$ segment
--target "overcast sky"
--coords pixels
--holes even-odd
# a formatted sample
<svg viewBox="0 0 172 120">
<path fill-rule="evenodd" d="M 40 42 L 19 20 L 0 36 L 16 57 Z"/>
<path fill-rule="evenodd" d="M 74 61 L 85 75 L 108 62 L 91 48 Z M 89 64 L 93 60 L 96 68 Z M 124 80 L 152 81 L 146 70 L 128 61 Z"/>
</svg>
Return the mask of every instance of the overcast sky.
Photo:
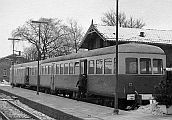
<svg viewBox="0 0 172 120">
<path fill-rule="evenodd" d="M 63 19 L 65 22 L 67 18 L 72 18 L 78 21 L 78 22 L 84 29 L 86 31 L 90 25 L 93 18 L 95 24 L 101 24 L 101 18 L 104 12 L 106 12 L 110 9 L 115 8 L 116 4 L 116 0 L 0 0 L 0 57 L 4 57 L 8 55 L 12 54 L 12 43 L 8 39 L 11 35 L 12 30 L 13 30 L 19 26 L 23 25 L 27 21 L 30 19 L 37 20 L 41 17 L 52 18 L 56 18 Z M 128 16 L 132 16 L 136 18 L 141 18 L 146 24 L 145 28 L 158 29 L 172 30 L 172 0 L 119 0 L 119 10 L 125 12 Z M 18 46 L 15 48 L 18 50 Z"/>
</svg>

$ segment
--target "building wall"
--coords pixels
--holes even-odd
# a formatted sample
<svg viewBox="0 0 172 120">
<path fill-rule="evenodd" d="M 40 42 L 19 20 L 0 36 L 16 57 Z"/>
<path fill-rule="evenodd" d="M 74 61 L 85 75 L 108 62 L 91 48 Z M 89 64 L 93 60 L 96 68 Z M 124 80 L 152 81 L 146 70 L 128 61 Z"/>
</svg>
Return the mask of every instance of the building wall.
<svg viewBox="0 0 172 120">
<path fill-rule="evenodd" d="M 4 80 L 9 81 L 10 72 L 11 62 L 9 59 L 1 59 L 0 62 L 0 81 Z"/>
<path fill-rule="evenodd" d="M 109 46 L 110 46 L 110 43 L 106 41 L 104 41 L 104 40 L 97 36 L 95 38 L 95 35 L 92 39 L 91 37 L 88 43 L 88 49 L 90 50 L 104 47 Z"/>
<path fill-rule="evenodd" d="M 166 55 L 167 62 L 166 60 L 167 63 L 166 66 L 168 67 L 172 67 L 172 46 L 166 45 L 156 45 L 158 46 L 162 49 L 163 49 Z"/>
<path fill-rule="evenodd" d="M 0 59 L 0 81 L 4 80 L 9 81 L 10 74 L 10 70 L 12 63 L 13 59 L 13 55 L 11 55 Z M 16 56 L 15 54 L 14 59 L 14 64 L 18 64 L 26 62 L 30 62 L 28 60 L 20 56 Z"/>
</svg>

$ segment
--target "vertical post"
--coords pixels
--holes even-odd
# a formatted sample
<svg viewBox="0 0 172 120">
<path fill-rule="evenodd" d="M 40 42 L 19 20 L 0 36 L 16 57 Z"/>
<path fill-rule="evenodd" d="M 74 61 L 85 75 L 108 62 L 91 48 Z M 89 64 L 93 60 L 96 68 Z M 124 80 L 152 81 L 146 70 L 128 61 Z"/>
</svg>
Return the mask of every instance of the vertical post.
<svg viewBox="0 0 172 120">
<path fill-rule="evenodd" d="M 12 81 L 11 85 L 12 83 L 12 89 L 14 86 L 14 64 L 15 58 L 14 54 L 15 50 L 14 51 L 14 46 L 15 42 L 14 44 L 15 40 L 19 40 L 21 39 L 12 38 L 8 38 L 8 40 L 12 40 L 13 41 L 12 45 L 13 43 L 13 53 L 12 57 L 13 55 L 12 60 L 12 77 L 11 75 L 12 79 L 11 83 Z"/>
<path fill-rule="evenodd" d="M 14 58 L 15 60 L 14 55 L 14 38 L 13 41 L 13 55 L 12 68 L 12 88 L 14 88 Z"/>
<path fill-rule="evenodd" d="M 118 0 L 116 0 L 116 75 L 115 90 L 115 94 L 114 109 L 114 113 L 118 114 L 119 110 L 118 109 Z"/>
<path fill-rule="evenodd" d="M 38 60 L 37 58 L 38 62 L 37 75 L 37 95 L 39 95 L 39 86 L 40 80 L 39 69 L 39 65 L 40 55 L 39 46 L 38 49 Z M 38 44 L 40 47 L 40 22 L 39 25 L 39 39 Z"/>
<path fill-rule="evenodd" d="M 39 66 L 40 56 L 40 49 L 39 51 L 40 45 L 40 33 L 41 35 L 40 29 L 41 23 L 48 24 L 48 22 L 38 21 L 32 21 L 32 23 L 38 23 L 39 25 L 39 35 L 38 46 L 37 51 L 38 49 L 38 60 L 37 58 L 38 62 L 37 68 L 38 66 L 37 71 L 37 95 L 39 95 L 39 87 L 40 81 L 39 68 L 40 64 Z"/>
</svg>

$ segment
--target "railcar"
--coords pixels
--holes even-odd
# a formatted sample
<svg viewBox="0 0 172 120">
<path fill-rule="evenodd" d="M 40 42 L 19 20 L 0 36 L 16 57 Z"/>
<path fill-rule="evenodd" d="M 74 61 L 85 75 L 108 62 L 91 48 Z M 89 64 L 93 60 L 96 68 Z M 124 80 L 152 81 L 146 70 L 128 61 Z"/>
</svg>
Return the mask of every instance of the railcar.
<svg viewBox="0 0 172 120">
<path fill-rule="evenodd" d="M 116 60 L 115 56 L 116 48 L 115 46 L 108 47 L 92 50 L 85 52 L 72 54 L 44 60 L 40 62 L 40 88 L 50 89 L 58 93 L 69 94 L 70 97 L 76 97 L 77 92 L 78 88 L 76 86 L 78 79 L 80 74 L 87 74 L 87 99 L 94 97 L 98 102 L 106 101 L 113 104 L 115 91 L 116 77 Z M 159 84 L 158 83 L 165 78 L 165 74 L 164 70 L 166 66 L 166 57 L 164 51 L 160 48 L 155 46 L 143 44 L 131 43 L 119 45 L 118 72 L 119 76 L 118 85 L 118 89 L 117 93 L 120 101 L 127 103 L 127 100 L 133 100 L 133 94 L 136 92 L 142 96 L 142 100 L 147 100 L 152 99 L 152 95 L 154 91 L 154 86 Z M 29 79 L 28 83 L 33 86 L 37 84 L 37 68 L 36 64 L 28 65 L 24 67 L 29 67 Z M 16 65 L 15 69 L 19 69 Z M 22 69 L 22 67 L 18 66 Z M 25 76 L 19 76 L 24 77 Z"/>
<path fill-rule="evenodd" d="M 37 66 L 37 62 L 28 62 L 30 63 L 26 63 L 18 64 L 14 65 L 14 77 L 12 80 L 13 75 L 12 77 L 12 66 L 10 69 L 10 83 L 14 85 L 15 86 L 20 86 L 33 85 L 31 84 L 36 82 L 31 82 L 35 80 L 35 78 L 32 78 L 31 73 L 31 71 L 34 72 L 32 69 L 37 67 L 36 64 Z M 37 70 L 38 69 L 34 69 L 36 73 Z M 35 87 L 35 84 L 34 85 Z"/>
</svg>

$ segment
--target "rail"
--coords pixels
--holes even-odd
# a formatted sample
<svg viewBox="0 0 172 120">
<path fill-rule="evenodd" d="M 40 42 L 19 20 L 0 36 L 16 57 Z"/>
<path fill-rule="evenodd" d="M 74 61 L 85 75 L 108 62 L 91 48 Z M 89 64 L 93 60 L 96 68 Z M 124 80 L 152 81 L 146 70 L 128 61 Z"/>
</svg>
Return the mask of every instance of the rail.
<svg viewBox="0 0 172 120">
<path fill-rule="evenodd" d="M 0 117 L 4 120 L 9 120 L 11 119 L 7 117 L 4 113 L 0 111 Z"/>
<path fill-rule="evenodd" d="M 10 101 L 6 101 L 13 106 L 18 109 L 24 113 L 28 115 L 34 119 L 37 120 L 41 120 L 41 119 L 32 113 L 25 109 L 21 107 Z"/>
</svg>

